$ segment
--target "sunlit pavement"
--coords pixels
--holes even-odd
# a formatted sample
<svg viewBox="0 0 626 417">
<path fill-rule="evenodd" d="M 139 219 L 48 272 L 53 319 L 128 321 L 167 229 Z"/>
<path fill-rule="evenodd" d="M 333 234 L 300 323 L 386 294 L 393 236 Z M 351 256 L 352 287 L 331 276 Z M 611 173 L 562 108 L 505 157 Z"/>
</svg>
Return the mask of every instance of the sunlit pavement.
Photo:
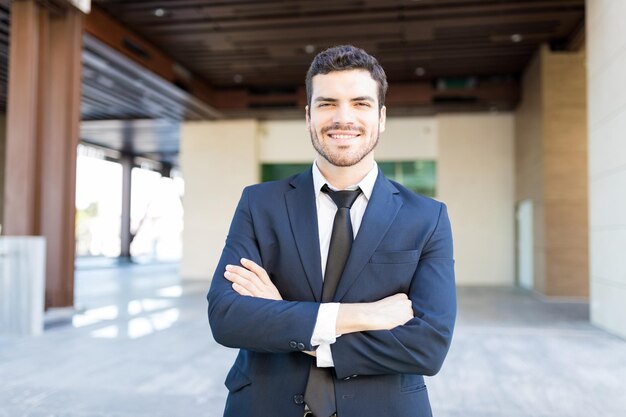
<svg viewBox="0 0 626 417">
<path fill-rule="evenodd" d="M 74 417 L 187 416 L 221 416 L 226 394 L 223 380 L 237 352 L 218 346 L 211 337 L 206 318 L 205 294 L 209 282 L 180 282 L 176 265 L 129 266 L 119 268 L 83 269 L 77 272 L 76 305 L 78 312 L 72 319 L 49 323 L 44 335 L 39 337 L 0 336 L 0 416 Z M 549 302 L 517 289 L 475 287 L 459 289 L 459 318 L 452 349 L 440 374 L 427 380 L 435 417 L 562 417 L 573 416 L 623 417 L 626 413 L 626 342 L 590 325 L 588 321 L 588 305 L 583 302 Z"/>
</svg>

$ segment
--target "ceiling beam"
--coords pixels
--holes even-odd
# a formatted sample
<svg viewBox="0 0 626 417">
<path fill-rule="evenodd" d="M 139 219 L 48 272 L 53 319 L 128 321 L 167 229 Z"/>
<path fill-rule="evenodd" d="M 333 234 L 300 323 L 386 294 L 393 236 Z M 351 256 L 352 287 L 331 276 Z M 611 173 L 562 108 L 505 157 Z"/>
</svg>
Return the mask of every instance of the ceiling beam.
<svg viewBox="0 0 626 417">
<path fill-rule="evenodd" d="M 205 81 L 184 68 L 155 46 L 103 12 L 95 6 L 85 18 L 85 32 L 104 43 L 113 49 L 141 65 L 148 70 L 152 72 L 207 104 L 211 105 L 213 101 L 213 88 Z"/>
<path fill-rule="evenodd" d="M 519 84 L 517 80 L 511 79 L 506 82 L 499 82 L 487 80 L 472 80 L 476 86 L 465 88 L 440 89 L 430 82 L 391 83 L 386 100 L 387 107 L 410 108 L 430 107 L 440 102 L 484 105 L 488 106 L 504 104 L 513 108 L 519 100 Z M 296 109 L 303 108 L 306 104 L 306 94 L 303 86 L 292 93 L 264 94 L 255 94 L 244 88 L 215 90 L 216 103 L 222 111 L 229 112 L 253 109 Z"/>
</svg>

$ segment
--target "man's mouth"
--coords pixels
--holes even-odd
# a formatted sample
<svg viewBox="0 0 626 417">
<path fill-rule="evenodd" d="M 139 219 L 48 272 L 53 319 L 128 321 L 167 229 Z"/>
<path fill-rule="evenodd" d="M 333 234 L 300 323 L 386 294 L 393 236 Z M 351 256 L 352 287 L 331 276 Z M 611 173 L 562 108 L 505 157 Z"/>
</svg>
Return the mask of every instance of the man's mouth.
<svg viewBox="0 0 626 417">
<path fill-rule="evenodd" d="M 332 138 L 332 139 L 341 140 L 346 140 L 353 139 L 359 136 L 360 136 L 360 134 L 356 132 L 353 132 L 349 133 L 328 133 L 328 136 Z"/>
</svg>

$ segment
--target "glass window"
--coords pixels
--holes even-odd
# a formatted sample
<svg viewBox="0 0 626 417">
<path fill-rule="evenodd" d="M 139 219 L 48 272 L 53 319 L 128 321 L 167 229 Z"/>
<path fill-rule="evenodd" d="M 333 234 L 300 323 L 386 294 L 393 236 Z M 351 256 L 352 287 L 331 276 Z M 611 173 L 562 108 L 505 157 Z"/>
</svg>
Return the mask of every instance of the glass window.
<svg viewBox="0 0 626 417">
<path fill-rule="evenodd" d="M 418 161 L 388 162 L 377 162 L 385 176 L 401 184 L 414 192 L 431 197 L 434 197 L 436 193 L 436 161 L 432 160 L 422 160 Z"/>
<path fill-rule="evenodd" d="M 96 149 L 79 145 L 77 161 L 76 188 L 76 256 L 95 256 L 116 257 L 120 255 L 121 202 L 122 168 L 119 163 L 109 161 Z"/>
<path fill-rule="evenodd" d="M 262 164 L 261 169 L 261 178 L 262 182 L 284 179 L 296 174 L 304 171 L 312 165 L 309 163 L 304 164 Z"/>
<path fill-rule="evenodd" d="M 436 193 L 436 161 L 432 160 L 420 160 L 418 161 L 379 161 L 378 164 L 385 176 L 401 184 L 414 192 L 431 197 L 434 197 Z M 309 168 L 311 164 L 262 164 L 261 169 L 262 173 L 261 177 L 263 182 L 287 178 L 292 175 L 299 173 Z"/>
<path fill-rule="evenodd" d="M 178 261 L 182 255 L 183 208 L 182 201 L 184 190 L 184 182 L 178 172 L 172 171 L 172 178 L 163 176 L 158 172 L 148 169 L 136 167 L 132 169 L 131 206 L 131 231 L 134 235 L 130 249 L 131 257 L 137 262 L 170 261 Z"/>
</svg>

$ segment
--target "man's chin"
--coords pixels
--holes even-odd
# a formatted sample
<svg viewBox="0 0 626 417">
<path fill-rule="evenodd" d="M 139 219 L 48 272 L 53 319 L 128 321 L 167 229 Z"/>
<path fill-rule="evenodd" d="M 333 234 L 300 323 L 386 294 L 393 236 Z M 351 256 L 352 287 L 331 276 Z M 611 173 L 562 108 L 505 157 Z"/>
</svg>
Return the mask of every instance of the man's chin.
<svg viewBox="0 0 626 417">
<path fill-rule="evenodd" d="M 350 167 L 355 165 L 359 163 L 363 158 L 351 158 L 341 157 L 325 156 L 324 159 L 325 159 L 331 164 L 338 167 Z"/>
</svg>

